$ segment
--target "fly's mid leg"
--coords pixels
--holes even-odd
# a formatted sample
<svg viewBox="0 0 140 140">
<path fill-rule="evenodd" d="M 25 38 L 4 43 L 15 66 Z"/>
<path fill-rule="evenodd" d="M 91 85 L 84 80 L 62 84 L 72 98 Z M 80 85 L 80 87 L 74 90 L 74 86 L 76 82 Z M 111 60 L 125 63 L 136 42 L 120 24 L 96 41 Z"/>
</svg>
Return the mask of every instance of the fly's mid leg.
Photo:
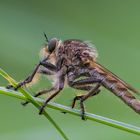
<svg viewBox="0 0 140 140">
<path fill-rule="evenodd" d="M 59 72 L 58 78 L 57 79 L 56 86 L 53 91 L 53 94 L 48 98 L 46 100 L 43 104 L 40 109 L 39 114 L 42 114 L 44 110 L 44 109 L 50 100 L 52 100 L 55 96 L 59 94 L 62 89 L 64 88 L 65 78 L 66 69 L 64 66 Z"/>
</svg>

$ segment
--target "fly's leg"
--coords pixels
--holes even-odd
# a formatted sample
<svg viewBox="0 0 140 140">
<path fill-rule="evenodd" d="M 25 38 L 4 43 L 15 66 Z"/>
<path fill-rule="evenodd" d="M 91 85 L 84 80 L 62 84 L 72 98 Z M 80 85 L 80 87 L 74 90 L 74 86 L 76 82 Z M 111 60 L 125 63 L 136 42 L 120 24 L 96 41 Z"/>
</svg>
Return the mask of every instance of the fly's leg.
<svg viewBox="0 0 140 140">
<path fill-rule="evenodd" d="M 76 73 L 72 73 L 68 75 L 68 84 L 72 87 L 78 89 L 82 89 L 82 90 L 84 89 L 88 91 L 89 91 L 86 95 L 76 96 L 73 101 L 72 106 L 73 109 L 77 100 L 80 100 L 81 116 L 83 120 L 85 119 L 84 114 L 85 116 L 85 112 L 84 103 L 83 102 L 88 98 L 92 96 L 97 95 L 100 91 L 99 87 L 101 86 L 101 80 L 98 79 L 94 77 L 90 77 L 83 79 L 75 81 L 76 78 L 77 80 L 77 77 L 80 77 L 80 72 L 79 75 L 74 74 Z M 89 84 L 94 84 L 96 83 L 98 84 L 94 87 L 95 86 L 89 86 Z"/>
<path fill-rule="evenodd" d="M 81 97 L 80 102 L 81 109 L 82 115 L 82 119 L 85 120 L 85 112 L 84 105 L 84 101 L 90 97 L 91 96 L 96 95 L 98 94 L 95 94 L 97 90 L 98 90 L 101 85 L 99 82 L 93 89 L 89 91 L 89 93 Z"/>
<path fill-rule="evenodd" d="M 93 77 L 89 77 L 87 78 L 75 81 L 72 82 L 71 80 L 71 86 L 76 86 L 81 85 L 92 84 L 101 82 L 101 80 Z"/>
<path fill-rule="evenodd" d="M 85 95 L 79 95 L 81 96 L 76 96 L 73 100 L 72 104 L 72 108 L 74 108 L 77 100 L 80 100 L 82 97 L 83 96 Z M 100 93 L 100 91 L 102 90 L 98 89 L 94 92 L 94 94 L 90 96 L 94 96 Z M 91 85 L 91 90 L 93 88 Z M 80 88 L 81 87 L 77 88 L 80 89 Z M 87 91 L 89 91 L 88 89 Z M 82 88 L 83 90 L 83 87 Z"/>
<path fill-rule="evenodd" d="M 13 89 L 14 88 L 12 84 L 11 86 L 10 84 L 5 87 L 8 89 Z"/>
<path fill-rule="evenodd" d="M 54 71 L 51 71 L 46 68 L 47 69 L 39 69 L 39 67 L 36 73 L 47 75 L 54 75 Z M 15 88 L 11 85 L 6 86 L 7 89 L 17 89 Z M 30 83 L 30 81 L 27 81 L 26 80 L 26 79 L 30 79 L 32 81 L 35 76 L 35 73 L 34 76 L 31 78 L 26 78 L 24 81 L 25 81 L 28 83 Z M 30 75 L 29 77 L 31 77 Z M 23 81 L 22 81 L 22 82 L 23 82 Z"/>
<path fill-rule="evenodd" d="M 92 77 L 89 77 L 85 79 L 74 81 L 75 79 L 75 75 L 73 75 L 75 74 L 71 75 L 71 77 L 68 77 L 68 84 L 73 88 L 83 90 L 89 91 L 93 89 L 95 87 L 93 85 L 91 86 L 88 85 L 91 84 L 100 83 L 100 80 L 96 79 Z M 72 108 L 74 108 L 76 101 L 77 100 L 81 97 L 76 96 L 74 99 L 72 104 Z M 100 89 L 96 89 L 98 90 L 93 94 L 96 95 L 100 92 Z"/>
<path fill-rule="evenodd" d="M 76 101 L 76 100 L 80 100 L 81 116 L 84 121 L 85 119 L 85 112 L 84 101 L 90 97 L 96 95 L 100 92 L 99 87 L 102 85 L 100 83 L 96 83 L 98 84 L 90 90 L 86 95 L 77 96 L 74 98 L 73 105 L 74 107 L 74 105 Z"/>
<path fill-rule="evenodd" d="M 55 90 L 56 88 L 57 87 L 53 87 L 50 89 L 45 89 L 40 91 L 36 94 L 33 96 L 36 97 L 41 96 L 41 95 L 50 93 L 51 92 Z M 24 105 L 24 106 L 28 104 L 30 102 L 28 101 L 24 102 L 21 104 Z"/>
<path fill-rule="evenodd" d="M 79 85 L 77 86 L 75 85 L 70 87 L 81 90 L 88 91 L 92 89 L 93 87 L 93 85 L 89 86 L 91 85 Z"/>
<path fill-rule="evenodd" d="M 56 88 L 54 87 L 50 88 L 52 89 L 45 89 L 41 91 L 39 91 L 36 95 L 35 93 L 34 97 L 37 97 L 41 95 L 46 94 L 50 92 Z M 40 69 L 37 71 L 37 73 L 47 75 L 52 75 L 55 74 L 51 71 L 47 69 L 42 69 L 44 70 Z M 26 102 L 22 102 L 20 103 L 24 106 L 28 104 L 30 102 L 28 101 L 24 101 Z M 7 86 L 8 89 L 12 87 L 10 84 L 8 88 Z"/>
<path fill-rule="evenodd" d="M 55 97 L 62 89 L 64 87 L 59 87 L 59 89 L 54 92 L 45 102 L 41 107 L 39 113 L 41 115 L 43 113 L 44 109 L 49 101 Z"/>
<path fill-rule="evenodd" d="M 16 90 L 21 87 L 29 83 L 31 83 L 35 75 L 38 71 L 40 66 L 44 66 L 46 68 L 51 71 L 55 71 L 56 72 L 57 71 L 57 67 L 54 65 L 45 61 L 47 60 L 45 59 L 39 62 L 39 63 L 35 68 L 30 76 L 29 76 L 23 81 L 18 84 L 16 88 L 14 88 Z M 7 86 L 7 88 L 13 88 L 13 87 L 14 86 L 11 85 Z"/>
<path fill-rule="evenodd" d="M 23 81 L 19 83 L 15 89 L 16 90 L 24 85 L 28 84 L 28 83 L 32 82 L 33 79 L 35 75 L 38 71 L 40 66 L 42 66 L 46 68 L 50 71 L 54 72 L 58 72 L 61 68 L 63 60 L 63 56 L 60 57 L 62 58 L 58 60 L 56 64 L 56 65 L 51 64 L 53 63 L 45 62 L 48 60 L 49 56 L 48 57 L 41 61 L 39 63 L 35 68 L 32 74 L 29 76 Z"/>
<path fill-rule="evenodd" d="M 37 97 L 41 95 L 46 94 L 54 90 L 56 88 L 54 87 L 50 88 L 52 89 L 45 89 L 41 91 L 39 91 L 36 95 L 35 93 L 34 97 Z M 51 71 L 47 69 L 39 69 L 37 72 L 37 73 L 47 75 L 52 75 L 55 74 Z M 20 103 L 25 106 L 26 105 L 30 102 L 28 101 Z M 8 86 L 11 87 L 11 85 Z"/>
<path fill-rule="evenodd" d="M 47 62 L 41 61 L 35 68 L 33 71 L 34 72 L 23 81 L 19 83 L 15 89 L 16 90 L 21 87 L 31 82 L 32 82 L 32 81 L 40 66 L 43 66 L 48 69 L 53 71 L 57 71 L 55 70 L 57 69 L 55 65 L 52 64 Z"/>
<path fill-rule="evenodd" d="M 47 69 L 39 69 L 37 72 L 37 73 L 47 75 L 54 75 L 54 72 Z"/>
<path fill-rule="evenodd" d="M 63 89 L 64 85 L 66 70 L 65 66 L 64 68 L 62 68 L 59 72 L 59 74 L 56 85 L 58 85 L 57 89 L 55 91 L 44 103 L 41 107 L 39 113 L 40 114 L 42 114 L 43 111 L 48 102 L 52 99 Z"/>
</svg>

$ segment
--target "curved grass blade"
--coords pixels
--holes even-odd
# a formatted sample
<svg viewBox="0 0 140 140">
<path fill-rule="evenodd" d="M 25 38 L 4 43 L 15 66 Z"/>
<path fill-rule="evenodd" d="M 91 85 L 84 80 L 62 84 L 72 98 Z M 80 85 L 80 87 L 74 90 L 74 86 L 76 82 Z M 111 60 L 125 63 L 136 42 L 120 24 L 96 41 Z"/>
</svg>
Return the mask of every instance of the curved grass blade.
<svg viewBox="0 0 140 140">
<path fill-rule="evenodd" d="M 95 121 L 99 123 L 113 127 L 130 133 L 135 134 L 140 136 L 140 128 L 129 124 L 124 123 L 119 121 L 113 120 L 108 118 L 93 114 L 89 113 L 86 113 L 85 115 L 87 120 Z M 62 105 L 50 102 L 47 107 L 57 110 L 69 113 L 70 114 L 77 116 L 80 116 L 80 111 L 75 109 L 72 109 L 69 107 Z M 27 100 L 25 101 L 29 100 L 19 92 L 13 91 L 14 90 L 9 90 L 3 87 L 0 87 L 0 94 L 2 94 L 17 98 L 23 100 Z M 45 100 L 38 98 L 34 98 L 36 102 L 43 104 Z"/>
<path fill-rule="evenodd" d="M 40 109 L 40 104 L 36 101 L 34 97 L 33 97 L 25 90 L 21 88 L 20 87 L 18 91 L 20 91 L 28 101 L 30 101 L 36 108 Z M 43 114 L 53 125 L 56 129 L 61 135 L 65 140 L 68 140 L 67 136 L 65 134 L 61 129 L 51 117 L 45 110 L 43 113 Z M 0 75 L 6 79 L 9 83 L 15 87 L 17 86 L 17 82 L 4 71 L 0 68 Z"/>
</svg>

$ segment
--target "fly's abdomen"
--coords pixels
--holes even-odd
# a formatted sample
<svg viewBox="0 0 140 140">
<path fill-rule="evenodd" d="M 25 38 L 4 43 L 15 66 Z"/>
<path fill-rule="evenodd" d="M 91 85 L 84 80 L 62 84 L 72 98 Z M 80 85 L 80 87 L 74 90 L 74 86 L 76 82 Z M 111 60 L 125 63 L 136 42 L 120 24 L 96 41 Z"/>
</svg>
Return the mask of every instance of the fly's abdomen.
<svg viewBox="0 0 140 140">
<path fill-rule="evenodd" d="M 110 76 L 108 76 L 102 80 L 102 85 L 106 88 L 112 92 L 122 100 L 128 105 L 135 111 L 140 114 L 140 101 L 133 96 L 127 88 L 127 86 L 126 88 L 123 84 L 112 77 Z"/>
</svg>

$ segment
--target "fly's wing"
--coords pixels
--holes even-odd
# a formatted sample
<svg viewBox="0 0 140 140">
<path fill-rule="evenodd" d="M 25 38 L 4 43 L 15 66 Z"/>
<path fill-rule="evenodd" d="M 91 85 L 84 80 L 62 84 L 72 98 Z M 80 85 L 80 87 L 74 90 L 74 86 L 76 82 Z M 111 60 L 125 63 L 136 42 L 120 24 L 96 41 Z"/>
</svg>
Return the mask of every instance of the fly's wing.
<svg viewBox="0 0 140 140">
<path fill-rule="evenodd" d="M 139 92 L 128 84 L 124 81 L 122 80 L 116 75 L 107 69 L 103 66 L 96 62 L 93 63 L 96 63 L 94 65 L 95 69 L 96 67 L 98 71 L 99 70 L 105 73 L 113 78 L 117 81 L 121 83 L 123 85 L 128 89 L 133 92 L 140 95 L 140 92 Z"/>
</svg>

